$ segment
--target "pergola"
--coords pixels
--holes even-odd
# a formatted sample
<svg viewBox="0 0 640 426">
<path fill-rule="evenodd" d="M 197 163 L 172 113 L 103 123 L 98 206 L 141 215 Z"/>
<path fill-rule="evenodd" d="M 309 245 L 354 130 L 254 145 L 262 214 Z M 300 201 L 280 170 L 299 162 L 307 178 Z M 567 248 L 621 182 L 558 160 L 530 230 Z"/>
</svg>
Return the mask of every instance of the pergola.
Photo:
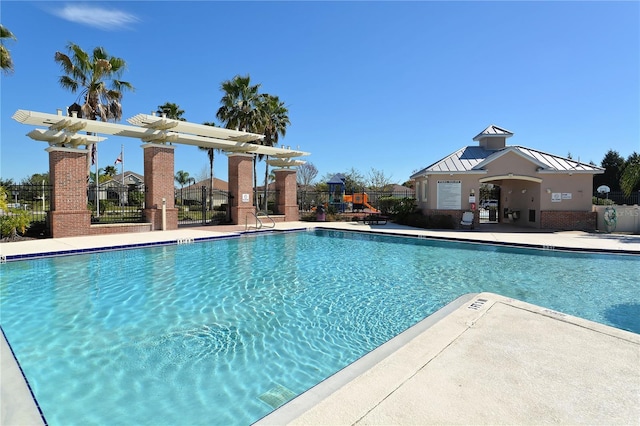
<svg viewBox="0 0 640 426">
<path fill-rule="evenodd" d="M 177 210 L 174 205 L 173 187 L 175 143 L 217 149 L 229 154 L 229 188 L 233 195 L 231 206 L 232 221 L 238 224 L 253 211 L 252 162 L 255 155 L 269 156 L 268 164 L 276 167 L 277 208 L 286 221 L 298 219 L 296 172 L 294 167 L 304 164 L 303 160 L 295 159 L 310 154 L 299 150 L 260 145 L 265 135 L 216 127 L 170 119 L 165 116 L 138 114 L 128 119 L 129 125 L 78 118 L 74 111 L 71 116 L 64 116 L 61 110 L 54 114 L 24 110 L 19 110 L 11 117 L 22 124 L 46 127 L 33 130 L 26 134 L 34 140 L 48 142 L 50 176 L 53 187 L 52 209 L 49 214 L 51 233 L 55 237 L 120 232 L 135 232 L 139 231 L 177 228 Z M 145 204 L 144 215 L 148 223 L 138 229 L 130 226 L 117 230 L 102 228 L 90 224 L 90 214 L 87 209 L 86 180 L 86 166 L 89 145 L 103 142 L 105 138 L 98 135 L 110 135 L 140 139 L 144 150 Z"/>
<path fill-rule="evenodd" d="M 183 144 L 216 149 L 229 153 L 248 153 L 270 156 L 277 167 L 288 167 L 302 165 L 304 161 L 291 159 L 295 157 L 308 156 L 308 152 L 283 148 L 265 146 L 258 144 L 264 139 L 264 135 L 210 126 L 171 119 L 154 115 L 138 114 L 126 120 L 132 125 L 84 119 L 76 116 L 63 116 L 60 110 L 55 114 L 23 110 L 18 110 L 11 118 L 23 124 L 48 127 L 45 129 L 35 129 L 26 134 L 34 140 L 47 142 L 52 146 L 77 148 L 82 145 L 86 146 L 104 141 L 102 137 L 76 133 L 81 132 L 136 138 L 144 142 L 160 144 L 170 143 Z"/>
</svg>

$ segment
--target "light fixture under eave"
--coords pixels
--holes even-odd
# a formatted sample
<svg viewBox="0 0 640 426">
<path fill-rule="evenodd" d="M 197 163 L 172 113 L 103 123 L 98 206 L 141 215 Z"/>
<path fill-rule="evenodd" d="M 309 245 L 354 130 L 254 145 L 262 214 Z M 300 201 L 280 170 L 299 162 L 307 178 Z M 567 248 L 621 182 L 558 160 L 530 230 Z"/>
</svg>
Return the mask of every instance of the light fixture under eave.
<svg viewBox="0 0 640 426">
<path fill-rule="evenodd" d="M 550 188 L 547 188 L 546 191 L 549 195 L 552 191 Z"/>
<path fill-rule="evenodd" d="M 527 189 L 522 189 L 521 192 L 523 194 L 525 194 L 527 191 Z"/>
</svg>

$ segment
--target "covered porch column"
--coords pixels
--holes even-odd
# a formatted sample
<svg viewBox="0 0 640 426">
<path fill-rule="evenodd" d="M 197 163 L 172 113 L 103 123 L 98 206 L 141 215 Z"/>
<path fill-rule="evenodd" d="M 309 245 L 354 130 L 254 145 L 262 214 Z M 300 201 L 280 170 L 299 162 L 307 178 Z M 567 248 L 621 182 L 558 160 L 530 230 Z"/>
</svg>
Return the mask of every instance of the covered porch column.
<svg viewBox="0 0 640 426">
<path fill-rule="evenodd" d="M 296 169 L 276 169 L 274 172 L 276 178 L 275 182 L 276 186 L 277 200 L 276 206 L 279 213 L 285 215 L 285 221 L 295 221 L 299 220 L 299 211 L 297 203 L 297 190 Z"/>
<path fill-rule="evenodd" d="M 247 215 L 255 212 L 253 200 L 253 154 L 230 154 L 228 157 L 228 174 L 229 190 L 232 196 L 231 203 L 231 219 L 233 224 L 241 225 L 245 223 Z"/>
<path fill-rule="evenodd" d="M 51 235 L 55 238 L 88 235 L 91 224 L 91 214 L 88 208 L 87 183 L 88 168 L 87 164 L 89 151 L 82 149 L 58 147 L 50 147 L 45 150 L 49 153 L 49 165 L 50 181 L 53 186 L 53 190 L 50 211 L 48 216 Z"/>
<path fill-rule="evenodd" d="M 178 215 L 178 210 L 174 204 L 174 153 L 175 147 L 171 145 L 164 145 L 149 143 L 142 145 L 144 157 L 145 208 L 144 213 L 145 221 L 152 223 L 152 230 L 163 230 L 163 198 L 165 206 L 165 230 L 173 230 L 177 229 Z"/>
</svg>

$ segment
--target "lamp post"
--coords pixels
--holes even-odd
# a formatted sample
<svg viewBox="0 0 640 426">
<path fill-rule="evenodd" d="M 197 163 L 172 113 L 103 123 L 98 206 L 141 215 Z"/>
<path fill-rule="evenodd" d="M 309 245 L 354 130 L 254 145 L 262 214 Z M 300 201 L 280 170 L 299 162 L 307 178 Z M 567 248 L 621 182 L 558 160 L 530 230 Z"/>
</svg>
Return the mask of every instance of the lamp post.
<svg viewBox="0 0 640 426">
<path fill-rule="evenodd" d="M 46 181 L 42 180 L 42 208 L 43 214 L 45 211 L 45 182 Z"/>
</svg>

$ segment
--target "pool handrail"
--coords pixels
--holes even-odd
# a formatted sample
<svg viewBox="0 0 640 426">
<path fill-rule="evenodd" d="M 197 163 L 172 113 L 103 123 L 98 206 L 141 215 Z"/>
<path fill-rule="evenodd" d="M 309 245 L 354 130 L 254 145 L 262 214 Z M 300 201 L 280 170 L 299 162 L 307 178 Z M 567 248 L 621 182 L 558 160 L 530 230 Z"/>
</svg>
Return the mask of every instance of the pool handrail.
<svg viewBox="0 0 640 426">
<path fill-rule="evenodd" d="M 255 213 L 251 212 L 245 216 L 245 232 L 250 228 L 260 229 L 265 226 L 261 219 L 262 218 L 266 218 L 271 221 L 271 225 L 267 226 L 269 228 L 275 228 L 275 221 L 269 216 L 267 212 L 263 211 L 259 211 Z M 251 214 L 255 219 L 255 225 L 249 225 L 249 218 Z"/>
</svg>

